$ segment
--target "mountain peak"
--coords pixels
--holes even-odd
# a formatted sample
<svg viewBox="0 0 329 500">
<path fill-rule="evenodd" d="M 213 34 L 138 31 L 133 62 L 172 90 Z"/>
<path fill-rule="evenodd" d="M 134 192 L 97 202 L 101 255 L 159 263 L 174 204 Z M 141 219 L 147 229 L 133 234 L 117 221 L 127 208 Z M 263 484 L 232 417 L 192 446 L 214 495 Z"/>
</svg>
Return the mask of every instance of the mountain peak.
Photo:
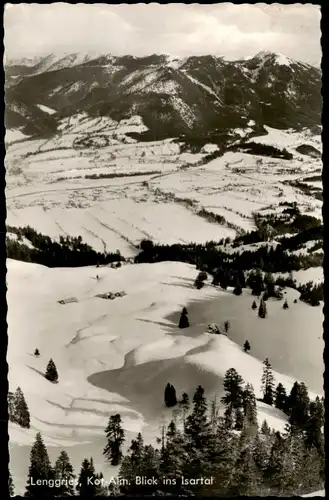
<svg viewBox="0 0 329 500">
<path fill-rule="evenodd" d="M 260 52 L 256 54 L 255 59 L 260 59 L 264 61 L 268 60 L 272 60 L 275 63 L 281 65 L 290 66 L 293 62 L 292 60 L 283 54 L 278 52 L 260 51 Z"/>
</svg>

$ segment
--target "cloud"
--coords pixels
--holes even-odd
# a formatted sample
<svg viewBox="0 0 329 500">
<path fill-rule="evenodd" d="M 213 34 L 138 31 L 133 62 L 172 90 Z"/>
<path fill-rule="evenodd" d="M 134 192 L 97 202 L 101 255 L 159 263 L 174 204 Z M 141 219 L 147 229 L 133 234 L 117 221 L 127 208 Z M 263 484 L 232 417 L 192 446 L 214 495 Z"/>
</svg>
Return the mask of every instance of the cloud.
<svg viewBox="0 0 329 500">
<path fill-rule="evenodd" d="M 288 56 L 313 64 L 319 64 L 321 56 L 320 35 L 320 10 L 318 6 L 296 4 L 288 5 L 276 4 L 238 5 L 227 3 L 206 5 L 196 4 L 122 4 L 118 5 L 53 3 L 44 5 L 36 4 L 7 4 L 4 15 L 5 37 L 5 48 L 9 58 L 36 55 L 59 51 L 64 52 L 88 52 L 93 50 L 101 53 L 143 55 L 154 53 L 171 53 L 175 55 L 212 54 L 234 58 L 252 55 L 262 50 L 282 52 Z"/>
</svg>

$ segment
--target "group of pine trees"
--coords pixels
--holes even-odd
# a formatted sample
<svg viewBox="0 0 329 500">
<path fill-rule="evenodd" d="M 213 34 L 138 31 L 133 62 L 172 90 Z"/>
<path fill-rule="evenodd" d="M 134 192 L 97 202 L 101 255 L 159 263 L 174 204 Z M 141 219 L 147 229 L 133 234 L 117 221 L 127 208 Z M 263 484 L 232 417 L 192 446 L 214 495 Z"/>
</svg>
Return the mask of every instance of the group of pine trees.
<svg viewBox="0 0 329 500">
<path fill-rule="evenodd" d="M 126 456 L 122 459 L 119 476 L 126 479 L 127 483 L 119 487 L 120 494 L 133 495 L 201 495 L 234 496 L 243 495 L 268 496 L 297 495 L 321 488 L 324 478 L 323 436 L 322 430 L 323 416 L 316 401 L 310 409 L 309 421 L 313 420 L 317 422 L 311 425 L 313 432 L 307 431 L 299 425 L 288 425 L 284 434 L 271 430 L 265 420 L 260 430 L 257 421 L 256 398 L 251 384 L 244 385 L 241 376 L 232 368 L 226 374 L 224 382 L 225 394 L 223 398 L 226 408 L 225 417 L 220 417 L 215 399 L 209 404 L 205 397 L 203 388 L 199 386 L 194 394 L 192 407 L 181 418 L 171 421 L 158 440 L 159 448 L 144 444 L 142 433 L 133 440 Z M 137 475 L 155 479 L 156 483 L 137 485 L 135 479 Z M 197 478 L 214 478 L 212 484 L 192 484 Z M 188 484 L 181 483 L 181 477 L 192 481 Z"/>
<path fill-rule="evenodd" d="M 17 387 L 16 391 L 13 393 L 9 391 L 8 394 L 8 410 L 9 420 L 14 423 L 15 423 L 24 428 L 30 428 L 30 415 L 29 411 L 22 389 L 19 387 Z"/>
<path fill-rule="evenodd" d="M 66 451 L 61 452 L 53 468 L 40 433 L 37 433 L 30 455 L 30 465 L 25 497 L 48 498 L 77 495 L 87 498 L 107 494 L 140 496 L 149 495 L 168 495 L 265 496 L 300 495 L 322 488 L 324 477 L 324 442 L 323 429 L 324 415 L 323 400 L 310 401 L 305 384 L 295 382 L 288 397 L 281 383 L 274 390 L 274 379 L 268 358 L 264 362 L 262 382 L 263 400 L 286 412 L 289 417 L 289 422 L 284 433 L 272 431 L 265 420 L 259 430 L 258 425 L 256 399 L 252 385 L 245 382 L 234 368 L 227 370 L 224 379 L 224 395 L 221 402 L 226 406 L 224 416 L 220 416 L 219 409 L 215 398 L 209 403 L 205 397 L 204 389 L 200 386 L 196 389 L 191 405 L 187 393 L 183 393 L 173 414 L 174 418 L 167 427 L 162 427 L 162 435 L 157 440 L 159 447 L 145 444 L 141 432 L 133 439 L 125 456 L 122 449 L 125 439 L 125 435 L 120 414 L 111 416 L 105 431 L 107 442 L 103 453 L 110 465 L 120 466 L 117 484 L 105 487 L 102 473 L 96 473 L 92 458 L 83 460 L 77 481 Z M 152 480 L 137 484 L 137 476 Z M 202 478 L 213 478 L 212 482 L 195 481 Z M 13 483 L 10 475 L 9 485 L 13 494 Z M 47 480 L 41 484 L 36 484 L 37 480 Z"/>
<path fill-rule="evenodd" d="M 269 405 L 273 405 L 287 415 L 289 424 L 292 429 L 298 429 L 303 433 L 307 443 L 319 450 L 323 444 L 323 440 L 322 431 L 324 419 L 324 412 L 323 401 L 317 396 L 315 401 L 310 401 L 307 388 L 304 382 L 299 382 L 295 381 L 288 395 L 285 388 L 280 382 L 275 388 L 275 383 L 271 365 L 267 357 L 263 363 L 263 373 L 261 381 L 262 382 L 263 402 Z"/>
<path fill-rule="evenodd" d="M 30 463 L 26 488 L 25 496 L 35 498 L 45 499 L 70 496 L 77 494 L 82 497 L 87 498 L 106 494 L 106 490 L 102 483 L 103 473 L 96 473 L 92 458 L 83 460 L 78 478 L 76 477 L 68 455 L 66 451 L 62 450 L 53 467 L 50 460 L 47 449 L 43 441 L 41 434 L 37 432 L 35 441 L 31 449 L 30 456 Z M 12 479 L 9 480 L 12 487 L 10 491 L 12 495 L 13 490 Z"/>
<path fill-rule="evenodd" d="M 9 390 L 7 398 L 8 402 L 8 413 L 9 421 L 15 423 L 24 428 L 30 428 L 30 413 L 26 402 L 25 397 L 21 388 L 17 387 L 16 391 L 14 393 Z M 45 377 L 46 379 L 53 382 L 58 382 L 58 375 L 56 367 L 52 359 L 51 358 L 46 368 Z M 41 355 L 40 354 L 37 348 L 34 353 L 37 356 Z"/>
</svg>

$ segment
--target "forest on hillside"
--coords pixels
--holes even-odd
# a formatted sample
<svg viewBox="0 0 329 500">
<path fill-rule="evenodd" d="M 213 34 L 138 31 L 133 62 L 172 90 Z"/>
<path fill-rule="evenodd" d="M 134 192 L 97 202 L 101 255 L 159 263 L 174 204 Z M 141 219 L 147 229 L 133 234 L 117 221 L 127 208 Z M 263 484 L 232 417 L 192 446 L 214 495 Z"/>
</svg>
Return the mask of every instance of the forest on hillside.
<svg viewBox="0 0 329 500">
<path fill-rule="evenodd" d="M 76 494 L 86 498 L 111 495 L 147 496 L 151 495 L 216 496 L 228 497 L 243 496 L 289 496 L 306 494 L 323 488 L 324 478 L 324 413 L 323 398 L 310 399 L 307 388 L 303 382 L 295 382 L 289 394 L 280 382 L 276 387 L 270 362 L 267 358 L 263 363 L 262 386 L 262 402 L 275 409 L 288 420 L 283 433 L 272 429 L 264 419 L 260 426 L 257 417 L 257 402 L 253 387 L 250 383 L 246 383 L 234 368 L 228 369 L 223 380 L 224 396 L 218 402 L 215 396 L 209 401 L 202 386 L 198 385 L 191 402 L 186 392 L 178 399 L 174 386 L 168 383 L 164 391 L 164 405 L 172 408 L 172 419 L 162 430 L 155 447 L 145 443 L 142 433 L 138 433 L 125 453 L 122 448 L 126 440 L 121 414 L 111 415 L 105 430 L 106 444 L 103 453 L 108 465 L 119 466 L 117 476 L 110 479 L 96 472 L 92 457 L 84 458 L 78 477 L 74 471 L 66 451 L 61 451 L 54 465 L 50 461 L 47 449 L 39 432 L 32 447 L 25 496 L 36 498 L 51 498 Z M 20 406 L 15 406 L 15 422 L 19 421 Z M 10 492 L 14 494 L 14 483 L 10 474 L 9 481 Z M 222 415 L 219 402 L 226 411 Z M 21 400 L 20 388 L 16 393 Z"/>
</svg>

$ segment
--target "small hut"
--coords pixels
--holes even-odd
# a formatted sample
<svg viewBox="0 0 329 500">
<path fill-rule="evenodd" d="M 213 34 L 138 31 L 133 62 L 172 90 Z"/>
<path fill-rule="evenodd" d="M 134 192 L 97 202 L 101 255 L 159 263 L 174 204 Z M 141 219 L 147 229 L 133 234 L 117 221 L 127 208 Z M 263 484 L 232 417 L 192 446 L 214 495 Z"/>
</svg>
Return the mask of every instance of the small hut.
<svg viewBox="0 0 329 500">
<path fill-rule="evenodd" d="M 69 298 L 62 299 L 58 301 L 59 304 L 64 305 L 70 303 L 78 302 L 77 298 L 75 297 L 67 297 Z"/>
</svg>

